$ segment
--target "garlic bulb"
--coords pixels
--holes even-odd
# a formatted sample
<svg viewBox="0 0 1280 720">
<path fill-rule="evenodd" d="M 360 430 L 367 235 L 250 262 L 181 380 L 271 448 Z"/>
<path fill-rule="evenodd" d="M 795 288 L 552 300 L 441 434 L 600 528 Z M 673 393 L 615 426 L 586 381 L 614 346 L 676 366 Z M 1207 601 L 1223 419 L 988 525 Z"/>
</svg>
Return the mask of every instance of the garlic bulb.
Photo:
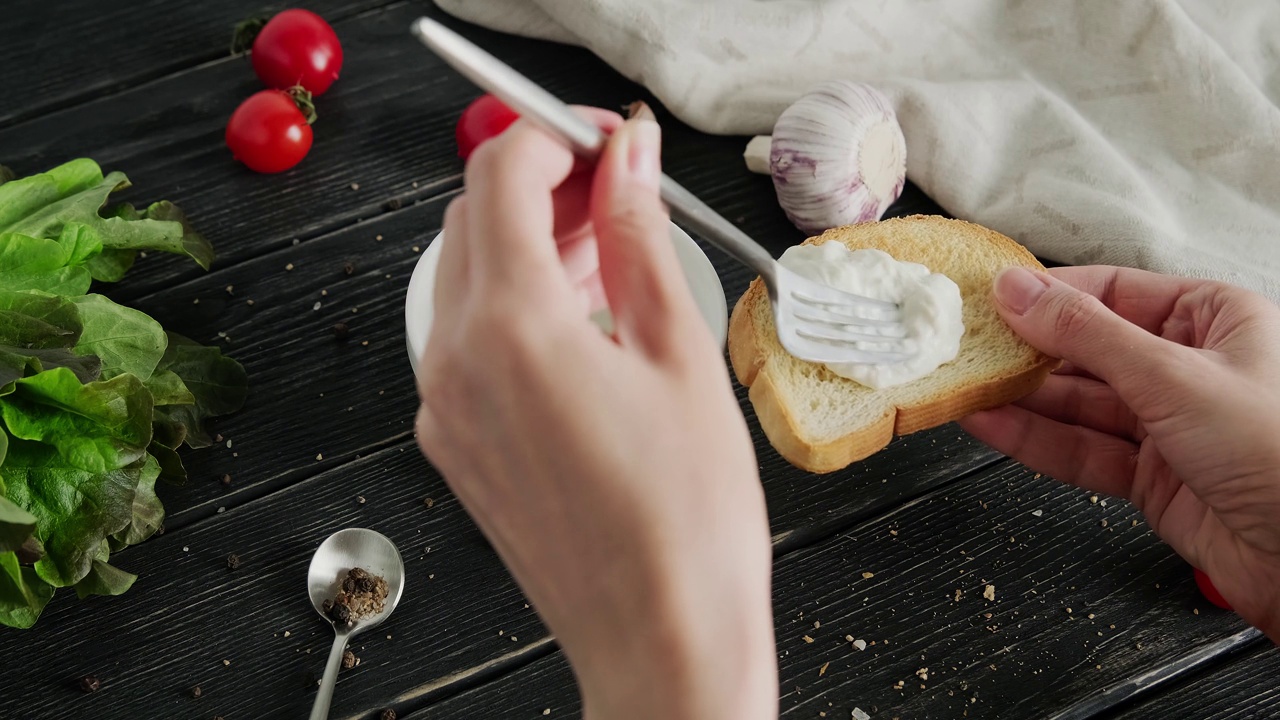
<svg viewBox="0 0 1280 720">
<path fill-rule="evenodd" d="M 775 123 L 773 135 L 756 137 L 748 145 L 743 155 L 749 170 L 772 175 L 779 202 L 789 219 L 803 231 L 816 234 L 832 227 L 879 219 L 887 207 L 901 195 L 905 180 L 906 143 L 892 107 L 885 95 L 868 85 L 839 80 L 826 82 L 788 107 Z"/>
</svg>

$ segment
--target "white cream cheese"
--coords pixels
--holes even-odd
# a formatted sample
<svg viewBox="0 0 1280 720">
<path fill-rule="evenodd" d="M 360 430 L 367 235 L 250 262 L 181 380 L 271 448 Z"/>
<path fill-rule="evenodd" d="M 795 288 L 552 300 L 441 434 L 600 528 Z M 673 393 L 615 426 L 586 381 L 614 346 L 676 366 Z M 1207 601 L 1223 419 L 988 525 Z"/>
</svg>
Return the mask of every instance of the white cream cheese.
<svg viewBox="0 0 1280 720">
<path fill-rule="evenodd" d="M 788 248 L 778 260 L 783 266 L 805 277 L 847 292 L 877 299 L 900 303 L 908 346 L 914 346 L 917 354 L 905 361 L 880 364 L 842 363 L 826 365 L 834 373 L 875 389 L 898 385 L 922 378 L 956 357 L 964 331 L 961 294 L 955 282 L 941 273 L 932 273 L 925 265 L 899 261 L 883 251 L 868 249 L 850 250 L 840 241 L 828 241 L 819 245 L 802 245 Z"/>
</svg>

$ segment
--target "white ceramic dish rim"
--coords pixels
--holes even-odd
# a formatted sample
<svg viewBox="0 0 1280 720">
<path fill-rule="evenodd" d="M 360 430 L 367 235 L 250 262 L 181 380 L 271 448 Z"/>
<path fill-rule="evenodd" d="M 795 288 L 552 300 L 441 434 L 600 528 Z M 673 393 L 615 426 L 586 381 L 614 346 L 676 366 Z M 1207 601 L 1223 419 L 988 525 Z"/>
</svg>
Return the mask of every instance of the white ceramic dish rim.
<svg viewBox="0 0 1280 720">
<path fill-rule="evenodd" d="M 684 273 L 699 309 L 717 341 L 723 347 L 727 337 L 728 316 L 725 295 L 717 272 L 707 256 L 692 238 L 673 222 L 670 226 L 672 240 Z M 433 312 L 433 298 L 434 270 L 438 260 L 443 234 L 442 230 L 424 250 L 414 268 L 407 291 L 405 307 L 406 341 L 410 362 L 416 375 L 418 368 L 418 360 L 425 347 Z"/>
</svg>

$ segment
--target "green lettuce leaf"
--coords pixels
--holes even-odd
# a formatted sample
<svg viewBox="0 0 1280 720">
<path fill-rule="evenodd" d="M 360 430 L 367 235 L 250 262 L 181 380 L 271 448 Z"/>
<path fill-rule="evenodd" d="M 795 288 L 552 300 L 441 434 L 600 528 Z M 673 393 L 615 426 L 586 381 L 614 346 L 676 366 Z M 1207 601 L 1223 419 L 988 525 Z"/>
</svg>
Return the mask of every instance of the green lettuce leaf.
<svg viewBox="0 0 1280 720">
<path fill-rule="evenodd" d="M 131 203 L 124 203 L 116 207 L 112 213 L 114 217 L 130 221 L 147 220 L 178 223 L 182 228 L 182 234 L 178 242 L 167 247 L 142 248 L 146 249 L 156 249 L 190 256 L 194 260 L 204 269 L 209 269 L 215 257 L 212 247 L 206 238 L 195 230 L 182 210 L 170 201 L 159 201 L 149 205 L 141 214 Z"/>
<path fill-rule="evenodd" d="M 93 355 L 101 360 L 104 374 L 111 376 L 128 373 L 143 381 L 148 381 L 165 353 L 166 339 L 163 328 L 145 313 L 117 304 L 100 295 L 93 294 L 73 298 L 83 329 L 73 351 L 80 355 Z"/>
<path fill-rule="evenodd" d="M 88 574 L 73 586 L 78 596 L 81 600 L 91 595 L 113 596 L 122 594 L 128 590 L 136 580 L 137 576 L 114 567 L 108 563 L 109 552 L 105 544 L 100 551 L 98 557 L 92 563 Z"/>
<path fill-rule="evenodd" d="M 58 368 L 16 381 L 14 392 L 0 400 L 0 415 L 14 438 L 45 443 L 60 457 L 63 464 L 93 473 L 101 473 L 125 467 L 141 460 L 151 440 L 153 407 L 151 397 L 142 382 L 132 375 L 121 375 L 110 380 L 82 384 L 68 368 Z M 4 467 L 14 460 L 10 457 Z"/>
<path fill-rule="evenodd" d="M 108 538 L 128 527 L 132 523 L 136 490 L 147 471 L 148 460 L 140 460 L 128 466 L 103 472 L 94 472 L 68 465 L 58 452 L 48 445 L 15 439 L 10 442 L 9 454 L 0 470 L 8 498 L 25 509 L 37 518 L 36 537 L 43 543 L 45 555 L 34 564 L 39 578 L 56 587 L 72 586 L 85 577 Z"/>
<path fill-rule="evenodd" d="M 16 552 L 34 532 L 36 523 L 35 517 L 4 497 L 0 495 L 0 553 Z"/>
<path fill-rule="evenodd" d="M 89 355 L 81 356 L 64 349 L 25 349 L 9 346 L 0 345 L 0 387 L 19 378 L 57 368 L 68 368 L 83 383 L 91 382 L 99 378 L 101 373 L 101 363 L 96 356 Z"/>
<path fill-rule="evenodd" d="M 247 396 L 247 376 L 242 366 L 233 359 L 223 356 L 219 348 L 203 346 L 175 333 L 169 333 L 167 348 L 158 368 L 176 373 L 194 397 L 194 404 L 184 405 L 159 406 L 155 408 L 156 436 L 166 446 L 174 449 L 184 441 L 192 448 L 208 447 L 213 442 L 203 425 L 208 418 L 233 413 L 241 408 Z"/>
<path fill-rule="evenodd" d="M 165 512 L 162 504 L 155 492 L 155 484 L 162 471 L 161 462 L 149 455 L 143 464 L 133 499 L 131 520 L 124 528 L 114 534 L 111 539 L 111 544 L 117 548 L 140 543 L 153 535 L 163 523 Z"/>
<path fill-rule="evenodd" d="M 74 304 L 66 300 L 41 294 L 0 291 L 0 388 L 11 389 L 7 387 L 17 379 L 59 367 L 70 368 L 83 383 L 98 378 L 100 363 L 93 355 L 77 356 L 68 350 L 79 341 L 81 330 L 78 311 Z"/>
<path fill-rule="evenodd" d="M 39 615 L 54 593 L 54 588 L 39 577 L 34 568 L 20 565 L 15 552 L 0 553 L 0 624 L 21 629 L 29 628 L 35 623 Z"/>
<path fill-rule="evenodd" d="M 37 362 L 24 354 L 20 355 L 9 351 L 4 346 L 0 346 L 0 388 L 7 388 L 18 379 L 39 371 Z"/>
<path fill-rule="evenodd" d="M 13 346 L 30 349 L 59 348 L 71 348 L 78 342 L 82 328 L 79 312 L 75 304 L 63 298 L 38 294 L 0 290 L 0 345 Z"/>
<path fill-rule="evenodd" d="M 138 250 L 155 250 L 187 255 L 207 270 L 213 258 L 211 247 L 203 237 L 192 231 L 181 212 L 169 203 L 156 203 L 141 214 L 131 208 L 103 216 L 100 212 L 112 192 L 128 188 L 130 184 L 124 173 L 114 172 L 104 176 L 95 162 L 80 158 L 44 173 L 10 181 L 0 186 L 0 233 L 17 233 L 38 238 L 57 238 L 70 223 L 82 224 L 95 234 L 104 252 L 87 260 L 87 267 L 97 280 L 117 281 Z"/>
<path fill-rule="evenodd" d="M 158 440 L 153 441 L 147 452 L 158 461 L 160 468 L 159 479 L 171 484 L 184 484 L 188 477 L 182 460 L 176 449 L 167 446 Z M 179 438 L 176 444 L 180 445 L 184 438 Z"/>
<path fill-rule="evenodd" d="M 0 228 L 14 228 L 33 217 L 38 216 L 50 206 L 76 193 L 89 189 L 103 181 L 101 170 L 91 159 L 77 159 L 56 167 L 47 172 L 19 179 L 13 179 L 0 186 Z M 39 237 L 53 237 L 59 233 L 25 232 L 24 234 Z M 0 231 L 24 232 L 22 230 L 9 229 Z"/>
<path fill-rule="evenodd" d="M 88 291 L 93 278 L 84 262 L 96 252 L 83 256 L 93 244 L 88 241 L 78 242 L 84 226 L 69 226 L 63 234 L 71 237 L 69 245 L 57 240 L 31 237 L 14 233 L 0 234 L 0 286 L 11 291 L 39 291 L 60 295 L 81 295 Z"/>
<path fill-rule="evenodd" d="M 204 421 L 239 409 L 246 399 L 247 379 L 240 363 L 178 335 L 168 336 L 151 317 L 89 292 L 94 281 L 119 281 L 143 250 L 185 254 L 207 270 L 214 258 L 211 246 L 173 203 L 159 202 L 140 209 L 128 203 L 107 207 L 111 194 L 130 185 L 123 173 L 104 174 L 94 161 L 81 159 L 23 179 L 0 165 L 0 625 L 23 628 L 33 625 L 57 587 L 74 587 L 79 597 L 127 592 L 137 577 L 110 564 L 110 553 L 145 540 L 160 528 L 166 514 L 156 491 L 156 480 L 183 482 L 187 475 L 176 449 L 184 443 L 196 447 L 211 444 Z"/>
<path fill-rule="evenodd" d="M 188 389 L 179 375 L 170 369 L 158 369 L 144 383 L 152 395 L 155 406 L 170 405 L 194 405 L 196 401 L 192 392 Z"/>
</svg>

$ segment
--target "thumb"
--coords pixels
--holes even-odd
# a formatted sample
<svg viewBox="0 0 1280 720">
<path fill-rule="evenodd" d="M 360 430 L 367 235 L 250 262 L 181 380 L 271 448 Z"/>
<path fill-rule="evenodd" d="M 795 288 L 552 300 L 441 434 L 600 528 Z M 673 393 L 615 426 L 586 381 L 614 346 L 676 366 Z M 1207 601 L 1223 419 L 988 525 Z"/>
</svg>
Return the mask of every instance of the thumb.
<svg viewBox="0 0 1280 720">
<path fill-rule="evenodd" d="M 639 345 L 651 352 L 662 352 L 672 343 L 673 332 L 695 308 L 670 238 L 669 219 L 658 193 L 660 174 L 660 128 L 654 121 L 637 119 L 628 121 L 612 134 L 597 169 L 591 197 L 591 216 L 597 240 L 601 283 L 614 319 L 619 341 L 625 345 Z"/>
<path fill-rule="evenodd" d="M 998 311 L 1011 328 L 1027 342 L 1049 356 L 1063 359 L 1103 380 L 1141 417 L 1160 410 L 1170 387 L 1186 387 L 1199 356 L 1192 350 L 1157 336 L 1119 316 L 1096 297 L 1048 274 L 1016 267 L 1004 270 L 995 279 L 994 294 Z"/>
</svg>

